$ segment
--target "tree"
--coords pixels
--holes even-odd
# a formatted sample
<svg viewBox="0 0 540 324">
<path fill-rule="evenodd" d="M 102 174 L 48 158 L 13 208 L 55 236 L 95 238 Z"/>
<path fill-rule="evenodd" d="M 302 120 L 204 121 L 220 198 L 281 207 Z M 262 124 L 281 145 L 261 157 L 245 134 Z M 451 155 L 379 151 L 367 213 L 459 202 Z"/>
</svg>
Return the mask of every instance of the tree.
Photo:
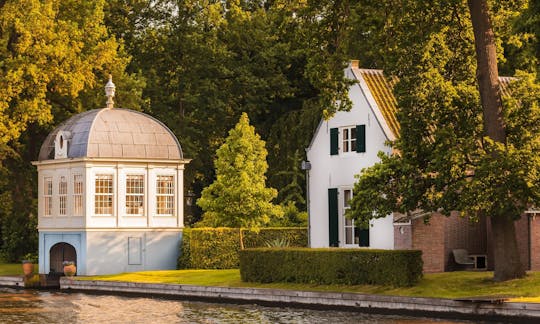
<svg viewBox="0 0 540 324">
<path fill-rule="evenodd" d="M 504 147 L 507 141 L 506 136 L 506 128 L 504 120 L 501 87 L 499 81 L 495 37 L 492 29 L 486 0 L 468 0 L 468 4 L 474 33 L 477 63 L 477 77 L 482 107 L 484 124 L 484 132 L 488 139 L 492 141 L 500 147 Z M 515 215 L 503 211 L 491 219 L 494 242 L 495 270 L 495 280 L 499 281 L 525 276 L 525 270 L 520 261 L 518 250 L 514 223 Z M 505 153 L 506 149 L 500 151 L 496 149 L 489 152 L 494 160 L 498 160 L 500 153 Z"/>
<path fill-rule="evenodd" d="M 35 168 L 30 165 L 30 161 L 35 160 L 38 154 L 40 145 L 49 132 L 57 125 L 74 114 L 104 105 L 103 87 L 109 73 L 113 74 L 117 83 L 131 84 L 129 90 L 121 89 L 117 100 L 139 104 L 141 82 L 135 77 L 124 72 L 129 59 L 115 38 L 109 36 L 103 22 L 105 1 L 55 1 L 23 0 L 19 1 L 1 1 L 0 6 L 0 59 L 1 65 L 0 84 L 0 179 L 1 202 L 0 207 L 1 252 L 6 259 L 13 261 L 25 253 L 37 251 L 37 234 L 36 230 L 37 210 L 36 194 L 37 182 Z"/>
<path fill-rule="evenodd" d="M 304 175 L 298 167 L 298 152 L 303 152 L 325 110 L 330 113 L 336 110 L 336 99 L 342 99 L 340 107 L 346 108 L 348 103 L 346 92 L 349 86 L 344 81 L 343 69 L 347 57 L 343 49 L 347 28 L 342 28 L 347 16 L 347 1 L 326 1 L 308 2 L 302 0 L 252 1 L 220 1 L 212 0 L 152 1 L 152 5 L 140 0 L 112 0 L 107 3 L 111 10 L 107 18 L 110 30 L 119 38 L 125 39 L 125 46 L 133 57 L 128 70 L 133 73 L 140 71 L 147 82 L 143 95 L 146 100 L 145 111 L 166 122 L 182 143 L 185 155 L 193 160 L 186 169 L 185 184 L 197 195 L 209 184 L 214 176 L 212 166 L 215 152 L 236 122 L 241 112 L 247 112 L 262 138 L 267 141 L 267 148 L 273 153 L 268 156 L 268 184 L 281 190 L 289 185 L 289 174 L 301 179 Z M 297 186 L 279 195 L 277 201 L 282 203 L 303 195 L 303 186 Z"/>
<path fill-rule="evenodd" d="M 265 183 L 266 179 L 265 174 L 268 167 L 266 160 L 267 153 L 264 142 L 249 123 L 248 115 L 244 112 L 234 129 L 231 129 L 225 142 L 216 152 L 217 157 L 214 162 L 216 170 L 216 180 L 202 191 L 202 196 L 196 202 L 204 210 L 202 225 L 210 226 L 245 227 L 256 228 L 269 222 L 272 217 L 280 217 L 284 214 L 280 207 L 275 205 L 271 202 L 277 195 L 277 191 L 272 188 L 267 188 Z"/>
<path fill-rule="evenodd" d="M 486 43 L 489 28 L 475 38 L 472 30 L 478 28 L 475 8 L 471 12 L 465 0 L 456 0 L 437 4 L 414 1 L 403 1 L 399 7 L 391 4 L 376 4 L 369 12 L 377 12 L 379 26 L 373 30 L 373 40 L 364 46 L 374 45 L 374 52 L 385 56 L 372 60 L 383 67 L 388 76 L 399 78 L 393 90 L 399 105 L 398 116 L 401 127 L 400 136 L 392 145 L 399 154 L 388 156 L 380 154 L 381 162 L 361 172 L 356 186 L 350 215 L 364 225 L 373 217 L 383 217 L 394 211 L 408 213 L 416 210 L 439 211 L 447 215 L 455 209 L 474 222 L 483 216 L 490 217 L 495 245 L 495 280 L 505 280 L 523 276 L 513 230 L 514 222 L 528 206 L 540 204 L 538 191 L 540 163 L 535 156 L 540 152 L 539 133 L 538 85 L 534 83 L 535 75 L 517 72 L 518 79 L 511 84 L 512 98 L 501 99 L 497 76 L 495 47 L 500 48 L 503 44 L 495 38 Z M 524 7 L 523 1 L 494 5 L 489 12 L 494 18 L 512 11 L 512 16 L 517 16 Z M 490 71 L 481 53 L 476 56 L 475 45 L 483 51 L 490 46 Z M 497 30 L 509 32 L 513 29 L 498 24 Z M 508 20 L 496 19 L 497 24 L 512 23 Z M 487 77 L 492 83 L 488 88 L 484 82 Z M 485 23 L 487 12 L 484 8 L 484 27 L 490 26 Z"/>
</svg>

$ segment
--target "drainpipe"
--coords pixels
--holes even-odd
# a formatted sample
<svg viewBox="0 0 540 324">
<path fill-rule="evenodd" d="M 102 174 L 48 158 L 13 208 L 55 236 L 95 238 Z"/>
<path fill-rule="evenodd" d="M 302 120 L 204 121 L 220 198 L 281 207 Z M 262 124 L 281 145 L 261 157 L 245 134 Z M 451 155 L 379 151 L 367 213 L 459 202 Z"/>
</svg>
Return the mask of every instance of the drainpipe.
<svg viewBox="0 0 540 324">
<path fill-rule="evenodd" d="M 306 171 L 306 203 L 308 218 L 308 227 L 307 225 L 308 231 L 307 237 L 308 239 L 308 247 L 311 247 L 311 237 L 310 233 L 311 229 L 311 222 L 310 217 L 311 219 L 309 193 L 310 195 L 309 188 L 309 171 L 311 168 L 311 164 L 310 162 L 306 160 L 307 161 L 302 161 L 301 168 L 301 169 Z"/>
</svg>

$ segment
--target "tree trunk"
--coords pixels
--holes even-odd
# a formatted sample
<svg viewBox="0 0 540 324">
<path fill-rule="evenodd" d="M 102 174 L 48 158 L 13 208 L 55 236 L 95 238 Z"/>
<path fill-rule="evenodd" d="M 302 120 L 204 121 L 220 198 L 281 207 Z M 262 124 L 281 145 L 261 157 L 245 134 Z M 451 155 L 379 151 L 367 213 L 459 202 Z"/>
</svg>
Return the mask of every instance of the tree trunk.
<svg viewBox="0 0 540 324">
<path fill-rule="evenodd" d="M 496 281 L 503 281 L 523 277 L 525 274 L 525 270 L 520 260 L 516 237 L 514 219 L 509 215 L 498 215 L 491 218 L 491 224 L 494 252 L 493 250 L 495 264 L 494 279 Z"/>
<path fill-rule="evenodd" d="M 486 0 L 468 0 L 469 7 L 475 40 L 475 46 L 477 58 L 477 77 L 483 113 L 485 135 L 499 143 L 506 143 L 506 132 L 503 117 L 503 110 L 500 85 L 498 78 L 498 70 L 495 41 Z M 526 274 L 520 261 L 513 218 L 509 215 L 498 215 L 491 215 L 491 225 L 494 250 L 494 280 L 501 281 L 522 277 Z M 496 152 L 492 158 L 497 159 Z"/>
</svg>

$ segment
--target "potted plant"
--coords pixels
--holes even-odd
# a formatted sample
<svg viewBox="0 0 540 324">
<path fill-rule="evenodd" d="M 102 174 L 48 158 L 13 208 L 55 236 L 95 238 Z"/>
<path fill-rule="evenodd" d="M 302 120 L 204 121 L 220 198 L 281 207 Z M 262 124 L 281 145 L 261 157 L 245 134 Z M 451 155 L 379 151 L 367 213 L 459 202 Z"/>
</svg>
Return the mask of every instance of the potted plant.
<svg viewBox="0 0 540 324">
<path fill-rule="evenodd" d="M 36 263 L 36 259 L 37 259 L 34 254 L 30 253 L 29 253 L 25 255 L 23 260 L 22 261 L 22 265 L 23 273 L 25 277 L 29 278 L 33 276 L 34 268 L 34 264 Z"/>
<path fill-rule="evenodd" d="M 64 261 L 63 264 L 63 271 L 65 276 L 69 277 L 73 277 L 76 273 L 76 267 L 74 262 L 72 261 Z"/>
</svg>

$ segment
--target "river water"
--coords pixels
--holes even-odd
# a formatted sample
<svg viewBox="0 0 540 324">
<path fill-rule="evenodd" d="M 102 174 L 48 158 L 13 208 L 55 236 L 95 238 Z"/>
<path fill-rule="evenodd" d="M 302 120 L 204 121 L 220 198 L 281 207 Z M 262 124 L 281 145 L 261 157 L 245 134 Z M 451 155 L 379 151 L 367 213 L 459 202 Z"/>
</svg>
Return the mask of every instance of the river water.
<svg viewBox="0 0 540 324">
<path fill-rule="evenodd" d="M 217 323 L 317 323 L 380 323 L 384 324 L 393 323 L 474 323 L 472 322 L 398 316 L 365 314 L 356 312 L 315 310 L 283 307 L 266 307 L 254 305 L 223 304 L 153 298 L 99 295 L 53 291 L 18 290 L 7 288 L 0 288 L 0 323 L 152 323 L 202 323 L 206 324 Z"/>
</svg>

